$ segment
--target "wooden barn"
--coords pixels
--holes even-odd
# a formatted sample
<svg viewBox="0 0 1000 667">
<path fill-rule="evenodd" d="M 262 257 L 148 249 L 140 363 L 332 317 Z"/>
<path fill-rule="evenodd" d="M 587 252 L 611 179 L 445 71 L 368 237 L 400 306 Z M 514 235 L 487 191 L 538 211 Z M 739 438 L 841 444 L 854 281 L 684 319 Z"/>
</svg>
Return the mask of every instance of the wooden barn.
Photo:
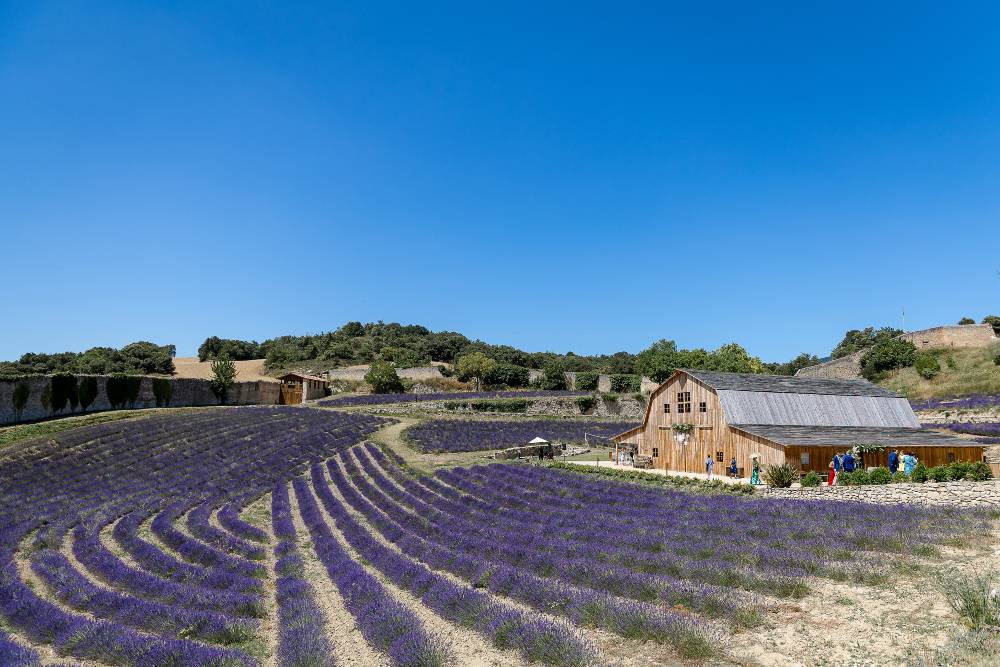
<svg viewBox="0 0 1000 667">
<path fill-rule="evenodd" d="M 327 382 L 323 378 L 295 372 L 283 375 L 279 379 L 281 383 L 279 404 L 286 405 L 299 404 L 312 399 L 323 397 L 326 392 Z"/>
<path fill-rule="evenodd" d="M 955 461 L 983 461 L 985 445 L 921 428 L 906 398 L 863 380 L 837 380 L 685 370 L 679 370 L 650 394 L 642 425 L 612 438 L 620 446 L 652 459 L 652 468 L 703 473 L 707 456 L 714 457 L 716 474 L 723 474 L 733 456 L 748 477 L 753 454 L 759 454 L 761 466 L 789 462 L 801 469 L 825 472 L 834 453 L 843 452 L 859 444 L 885 445 L 886 451 L 865 455 L 866 466 L 886 465 L 889 450 L 910 451 L 928 467 Z M 673 428 L 675 424 L 691 424 L 686 435 Z"/>
</svg>

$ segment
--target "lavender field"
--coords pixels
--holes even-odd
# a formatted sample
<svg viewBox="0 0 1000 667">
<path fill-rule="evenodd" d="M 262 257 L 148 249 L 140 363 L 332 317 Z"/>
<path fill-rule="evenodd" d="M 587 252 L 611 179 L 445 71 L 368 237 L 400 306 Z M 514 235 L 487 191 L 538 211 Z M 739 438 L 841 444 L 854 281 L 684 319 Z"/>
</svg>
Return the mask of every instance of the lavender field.
<svg viewBox="0 0 1000 667">
<path fill-rule="evenodd" d="M 1000 444 L 1000 423 L 994 422 L 953 422 L 945 424 L 926 424 L 923 426 L 934 428 L 945 428 L 955 433 L 971 435 L 977 436 L 972 439 L 979 443 L 988 444 Z"/>
<path fill-rule="evenodd" d="M 951 398 L 935 398 L 918 401 L 909 401 L 914 411 L 933 410 L 971 410 L 989 408 L 1000 406 L 1000 395 L 990 394 L 975 394 L 966 396 Z"/>
<path fill-rule="evenodd" d="M 535 390 L 520 391 L 449 392 L 413 393 L 368 394 L 324 399 L 317 401 L 318 405 L 325 407 L 348 407 L 368 405 L 378 405 L 411 402 L 424 402 L 428 401 L 521 398 L 562 397 L 582 396 L 593 392 L 571 391 Z"/>
<path fill-rule="evenodd" d="M 491 665 L 591 667 L 655 654 L 662 663 L 711 658 L 714 664 L 730 664 L 727 645 L 772 626 L 777 610 L 813 593 L 816 580 L 877 584 L 891 578 L 896 555 L 932 552 L 936 544 L 954 544 L 987 526 L 987 515 L 970 511 L 703 495 L 631 485 L 543 467 L 499 464 L 416 474 L 395 455 L 363 441 L 392 420 L 356 413 L 276 407 L 191 410 L 88 426 L 0 448 L 0 666 L 81 662 L 89 665 L 333 667 L 339 665 L 421 667 Z M 498 433 L 571 439 L 599 424 L 568 421 L 450 422 L 495 439 Z M 604 424 L 605 432 L 617 432 L 630 424 Z"/>
<path fill-rule="evenodd" d="M 586 434 L 588 442 L 606 445 L 610 437 L 633 428 L 639 424 L 627 422 L 606 422 L 540 419 L 515 421 L 431 419 L 410 428 L 404 433 L 407 440 L 424 452 L 446 453 L 491 450 L 526 444 L 535 437 L 541 437 L 551 442 L 568 443 L 584 443 Z"/>
</svg>

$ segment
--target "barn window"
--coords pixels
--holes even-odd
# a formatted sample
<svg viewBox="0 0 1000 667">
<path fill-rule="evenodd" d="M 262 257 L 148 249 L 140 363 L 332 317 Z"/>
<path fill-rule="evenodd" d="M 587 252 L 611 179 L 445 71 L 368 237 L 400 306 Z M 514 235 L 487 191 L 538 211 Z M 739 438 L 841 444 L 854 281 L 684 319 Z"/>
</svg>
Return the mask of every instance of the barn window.
<svg viewBox="0 0 1000 667">
<path fill-rule="evenodd" d="M 806 466 L 810 465 L 810 453 L 805 451 L 800 453 L 800 462 L 802 466 Z"/>
<path fill-rule="evenodd" d="M 724 452 L 720 451 L 716 451 L 716 461 L 720 463 L 724 463 Z"/>
<path fill-rule="evenodd" d="M 947 454 L 947 459 L 948 463 L 951 463 L 955 461 L 955 455 L 953 451 L 949 451 Z"/>
<path fill-rule="evenodd" d="M 653 448 L 652 449 L 652 455 L 654 458 L 659 456 L 658 450 L 659 449 L 655 447 Z"/>
<path fill-rule="evenodd" d="M 677 392 L 677 401 L 678 405 L 677 410 L 678 413 L 691 413 L 691 392 Z"/>
<path fill-rule="evenodd" d="M 699 412 L 704 413 L 708 412 L 707 411 L 707 402 L 700 402 L 699 405 Z"/>
<path fill-rule="evenodd" d="M 665 414 L 669 414 L 670 412 L 670 404 L 665 402 L 664 405 L 664 412 Z"/>
</svg>

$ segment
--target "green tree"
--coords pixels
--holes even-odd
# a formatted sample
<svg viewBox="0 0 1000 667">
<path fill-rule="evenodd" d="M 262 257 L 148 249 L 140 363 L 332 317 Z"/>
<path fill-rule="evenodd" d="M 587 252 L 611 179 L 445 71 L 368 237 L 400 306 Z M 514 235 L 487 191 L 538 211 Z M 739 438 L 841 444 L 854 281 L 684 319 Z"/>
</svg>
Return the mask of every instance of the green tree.
<svg viewBox="0 0 1000 667">
<path fill-rule="evenodd" d="M 370 366 L 369 370 L 365 376 L 365 380 L 369 386 L 372 393 L 382 394 L 387 393 L 400 393 L 404 391 L 404 387 L 401 380 L 398 375 L 395 368 L 391 363 L 384 361 L 375 361 Z"/>
<path fill-rule="evenodd" d="M 544 366 L 543 375 L 541 379 L 541 388 L 547 390 L 565 390 L 567 386 L 565 372 L 565 367 L 561 360 L 553 359 Z"/>
<path fill-rule="evenodd" d="M 219 400 L 221 404 L 225 404 L 230 389 L 233 385 L 238 372 L 235 362 L 224 355 L 214 360 L 211 365 L 212 377 L 210 381 L 210 387 Z"/>
<path fill-rule="evenodd" d="M 498 365 L 496 361 L 482 352 L 474 352 L 458 358 L 456 365 L 456 369 L 459 378 L 463 381 L 474 380 L 477 391 L 481 389 L 484 379 L 495 371 Z"/>
<path fill-rule="evenodd" d="M 679 353 L 676 343 L 671 340 L 661 339 L 636 356 L 634 365 L 637 372 L 642 375 L 650 378 L 657 382 L 663 382 L 673 374 L 679 366 Z"/>
<path fill-rule="evenodd" d="M 964 317 L 959 320 L 958 325 L 971 325 L 976 324 L 975 320 L 972 318 L 968 317 Z"/>
<path fill-rule="evenodd" d="M 719 348 L 711 353 L 711 370 L 722 372 L 747 373 L 763 373 L 763 365 L 760 359 L 752 356 L 741 346 L 735 343 L 730 343 Z"/>
<path fill-rule="evenodd" d="M 175 370 L 172 358 L 175 349 L 173 345 L 160 346 L 147 341 L 139 341 L 125 346 L 120 351 L 122 361 L 128 370 L 145 374 L 173 374 Z"/>
<path fill-rule="evenodd" d="M 992 326 L 996 335 L 1000 336 L 1000 316 L 994 315 L 988 315 L 982 320 L 982 324 L 988 324 Z"/>
<path fill-rule="evenodd" d="M 502 386 L 514 388 L 528 386 L 530 378 L 530 372 L 528 368 L 514 364 L 503 362 L 498 362 L 495 368 L 483 378 L 484 383 L 490 386 Z"/>
<path fill-rule="evenodd" d="M 379 353 L 380 360 L 391 363 L 397 368 L 411 368 L 423 366 L 429 363 L 429 359 L 413 350 L 401 347 L 391 346 L 386 346 L 381 349 Z"/>
<path fill-rule="evenodd" d="M 911 342 L 896 338 L 892 338 L 875 343 L 861 358 L 860 362 L 862 374 L 865 378 L 871 381 L 877 381 L 886 373 L 892 370 L 913 365 L 916 359 L 917 353 L 916 346 Z"/>
<path fill-rule="evenodd" d="M 873 327 L 868 327 L 862 330 L 849 330 L 841 341 L 834 349 L 830 355 L 834 358 L 840 358 L 871 347 L 878 343 L 893 339 L 905 332 L 900 329 L 889 327 L 884 327 L 877 330 Z"/>
</svg>

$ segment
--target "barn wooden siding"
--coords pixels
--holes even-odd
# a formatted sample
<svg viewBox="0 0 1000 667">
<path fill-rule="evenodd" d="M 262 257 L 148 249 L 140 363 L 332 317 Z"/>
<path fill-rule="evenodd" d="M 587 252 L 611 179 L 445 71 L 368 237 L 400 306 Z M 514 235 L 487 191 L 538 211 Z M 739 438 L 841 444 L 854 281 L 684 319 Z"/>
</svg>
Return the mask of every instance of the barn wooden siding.
<svg viewBox="0 0 1000 667">
<path fill-rule="evenodd" d="M 737 459 L 738 467 L 744 468 L 748 476 L 751 465 L 750 454 L 759 453 L 762 466 L 784 463 L 785 456 L 782 448 L 761 437 L 740 432 L 728 426 L 718 397 L 712 389 L 684 374 L 674 376 L 650 395 L 644 425 L 620 437 L 619 441 L 637 444 L 641 455 L 652 457 L 654 468 L 692 472 L 704 472 L 706 458 L 711 455 L 715 461 L 716 472 L 721 475 L 734 455 Z M 674 423 L 688 423 L 696 425 L 685 445 L 676 442 L 672 428 Z M 677 392 L 691 392 L 691 412 L 677 413 Z M 664 403 L 670 403 L 670 413 L 664 412 Z M 706 411 L 700 412 L 700 403 L 705 403 Z M 718 452 L 722 453 L 722 463 L 718 459 Z"/>
<path fill-rule="evenodd" d="M 872 426 L 918 428 L 919 424 L 906 398 L 893 398 L 874 396 L 850 396 L 747 391 L 719 390 L 718 395 L 728 422 L 732 424 L 767 424 L 833 426 Z"/>
<path fill-rule="evenodd" d="M 984 447 L 948 447 L 934 446 L 930 447 L 908 446 L 897 448 L 902 452 L 909 451 L 922 463 L 928 467 L 945 465 L 953 461 L 975 462 L 984 460 Z M 827 472 L 834 453 L 843 453 L 850 448 L 843 446 L 800 446 L 790 445 L 785 448 L 786 461 L 804 472 L 811 470 L 819 472 Z M 888 454 L 894 447 L 882 452 L 864 454 L 864 463 L 866 467 L 877 466 L 888 467 Z M 808 457 L 808 462 L 803 462 L 803 453 Z"/>
</svg>

